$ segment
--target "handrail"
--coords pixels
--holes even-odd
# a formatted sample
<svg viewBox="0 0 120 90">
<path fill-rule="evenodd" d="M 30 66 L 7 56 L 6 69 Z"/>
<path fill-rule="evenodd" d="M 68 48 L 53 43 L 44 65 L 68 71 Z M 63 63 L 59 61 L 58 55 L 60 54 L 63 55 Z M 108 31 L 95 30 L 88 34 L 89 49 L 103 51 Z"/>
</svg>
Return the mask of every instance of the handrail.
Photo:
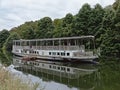
<svg viewBox="0 0 120 90">
<path fill-rule="evenodd" d="M 78 45 L 74 46 L 30 46 L 32 47 L 28 46 L 17 46 L 13 45 L 13 49 L 31 49 L 44 50 L 82 50 L 86 49 L 82 46 L 76 46 Z"/>
</svg>

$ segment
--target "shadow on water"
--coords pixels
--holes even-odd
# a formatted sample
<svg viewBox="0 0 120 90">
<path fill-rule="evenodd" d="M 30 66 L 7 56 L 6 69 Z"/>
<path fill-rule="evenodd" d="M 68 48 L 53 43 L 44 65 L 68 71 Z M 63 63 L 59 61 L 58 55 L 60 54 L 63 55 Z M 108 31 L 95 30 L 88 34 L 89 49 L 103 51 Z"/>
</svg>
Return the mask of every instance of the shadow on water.
<svg viewBox="0 0 120 90">
<path fill-rule="evenodd" d="M 21 62 L 23 61 L 19 58 L 18 60 L 18 58 L 14 58 L 13 61 L 14 65 L 18 66 L 16 68 L 16 69 L 21 71 L 25 73 L 29 73 L 33 75 L 37 76 L 41 79 L 42 79 L 43 82 L 54 82 L 60 85 L 62 84 L 63 85 L 67 86 L 69 89 L 68 90 L 71 88 L 82 89 L 89 90 L 94 89 L 95 85 L 95 81 L 96 73 L 97 69 L 96 68 L 93 64 L 73 63 L 75 64 L 71 63 L 54 62 L 46 61 L 38 60 L 40 61 L 35 60 L 37 61 Z M 60 90 L 64 90 L 62 88 L 62 86 Z"/>
<path fill-rule="evenodd" d="M 45 90 L 118 90 L 120 87 L 120 76 L 119 78 L 120 73 L 117 73 L 120 71 L 119 67 L 116 67 L 116 65 L 110 64 L 101 65 L 99 66 L 94 64 L 80 63 L 70 63 L 54 62 L 39 60 L 34 61 L 24 62 L 19 58 L 15 58 L 13 59 L 13 63 L 16 67 L 14 68 L 16 69 L 23 72 L 25 74 L 29 74 L 33 75 L 40 78 L 38 79 L 41 79 L 41 83 L 48 83 L 46 84 L 45 85 Z"/>
</svg>

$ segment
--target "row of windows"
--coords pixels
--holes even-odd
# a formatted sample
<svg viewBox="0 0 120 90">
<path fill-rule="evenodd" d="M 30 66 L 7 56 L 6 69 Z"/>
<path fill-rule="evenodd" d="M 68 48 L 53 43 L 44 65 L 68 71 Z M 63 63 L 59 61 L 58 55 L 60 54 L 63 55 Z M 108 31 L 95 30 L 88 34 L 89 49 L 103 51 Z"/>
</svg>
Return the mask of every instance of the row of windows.
<svg viewBox="0 0 120 90">
<path fill-rule="evenodd" d="M 51 68 L 60 70 L 67 71 L 65 70 L 70 71 L 70 68 L 61 67 L 53 66 L 49 65 L 49 68 Z"/>
<path fill-rule="evenodd" d="M 29 53 L 39 54 L 39 52 L 37 51 L 30 51 Z"/>
<path fill-rule="evenodd" d="M 39 54 L 39 52 L 37 51 L 29 51 L 29 53 L 34 54 Z M 27 53 L 27 51 L 25 51 L 21 50 L 22 53 Z"/>
<path fill-rule="evenodd" d="M 60 56 L 58 55 L 65 56 L 70 56 L 70 53 L 66 52 L 68 53 L 62 52 L 49 52 L 49 55 L 56 55 Z M 39 52 L 37 51 L 29 51 L 30 54 L 39 54 Z M 21 53 L 27 53 L 27 50 L 23 50 L 25 51 L 21 50 Z M 19 50 L 16 50 L 16 52 L 19 52 Z"/>
<path fill-rule="evenodd" d="M 30 65 L 35 65 L 39 66 L 39 63 L 31 62 L 30 61 Z"/>
<path fill-rule="evenodd" d="M 58 52 L 49 52 L 49 55 L 58 55 L 65 56 L 69 56 L 70 54 L 71 53 L 60 52 L 62 53 Z"/>
<path fill-rule="evenodd" d="M 55 69 L 65 71 L 67 70 L 69 73 L 70 69 L 71 68 L 68 68 L 56 66 L 49 65 L 49 68 L 53 69 L 51 68 Z M 31 62 L 30 61 L 30 65 L 35 65 L 39 66 L 39 63 Z M 44 64 L 42 64 L 42 67 L 44 67 Z"/>
</svg>

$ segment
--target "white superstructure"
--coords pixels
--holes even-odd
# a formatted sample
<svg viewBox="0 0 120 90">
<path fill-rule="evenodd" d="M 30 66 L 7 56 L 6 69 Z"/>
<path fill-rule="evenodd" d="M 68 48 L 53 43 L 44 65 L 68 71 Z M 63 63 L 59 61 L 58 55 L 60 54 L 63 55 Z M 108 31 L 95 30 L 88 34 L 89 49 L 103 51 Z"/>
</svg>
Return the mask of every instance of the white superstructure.
<svg viewBox="0 0 120 90">
<path fill-rule="evenodd" d="M 51 60 L 68 61 L 74 61 L 79 60 L 84 61 L 88 61 L 98 58 L 97 53 L 96 55 L 95 51 L 94 36 L 83 36 L 79 37 L 69 37 L 59 38 L 43 39 L 38 39 L 26 40 L 20 39 L 22 40 L 14 40 L 13 43 L 13 48 L 12 52 L 16 55 L 20 56 L 35 57 L 40 59 Z"/>
</svg>

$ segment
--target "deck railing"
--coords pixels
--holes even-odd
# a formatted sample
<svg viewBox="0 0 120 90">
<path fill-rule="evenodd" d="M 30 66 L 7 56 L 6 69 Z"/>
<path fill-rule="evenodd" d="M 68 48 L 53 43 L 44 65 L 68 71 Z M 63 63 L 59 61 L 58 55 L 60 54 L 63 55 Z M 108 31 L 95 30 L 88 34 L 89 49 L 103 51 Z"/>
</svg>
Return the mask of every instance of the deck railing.
<svg viewBox="0 0 120 90">
<path fill-rule="evenodd" d="M 86 48 L 82 45 L 80 46 L 13 46 L 14 51 L 16 49 L 31 49 L 44 50 L 84 50 Z"/>
</svg>

